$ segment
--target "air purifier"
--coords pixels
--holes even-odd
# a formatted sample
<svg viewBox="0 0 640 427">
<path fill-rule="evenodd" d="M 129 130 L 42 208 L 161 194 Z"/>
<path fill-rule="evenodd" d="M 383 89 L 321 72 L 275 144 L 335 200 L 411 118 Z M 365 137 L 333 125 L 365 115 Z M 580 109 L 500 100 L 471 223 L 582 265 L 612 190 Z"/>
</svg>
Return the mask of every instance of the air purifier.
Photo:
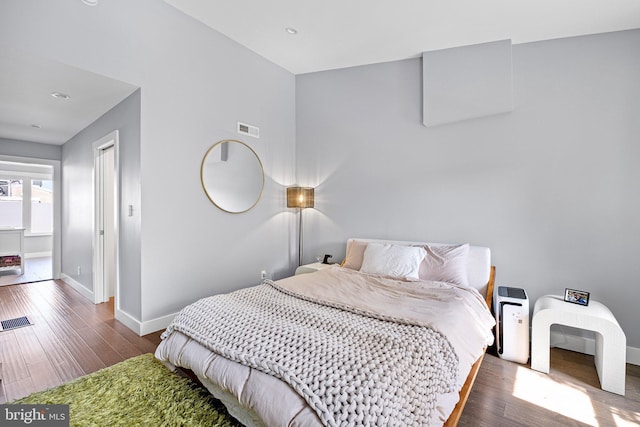
<svg viewBox="0 0 640 427">
<path fill-rule="evenodd" d="M 496 341 L 499 358 L 523 364 L 528 362 L 530 345 L 529 338 L 529 302 L 527 294 L 524 289 L 519 288 L 499 286 L 494 296 L 494 306 L 496 321 Z"/>
</svg>

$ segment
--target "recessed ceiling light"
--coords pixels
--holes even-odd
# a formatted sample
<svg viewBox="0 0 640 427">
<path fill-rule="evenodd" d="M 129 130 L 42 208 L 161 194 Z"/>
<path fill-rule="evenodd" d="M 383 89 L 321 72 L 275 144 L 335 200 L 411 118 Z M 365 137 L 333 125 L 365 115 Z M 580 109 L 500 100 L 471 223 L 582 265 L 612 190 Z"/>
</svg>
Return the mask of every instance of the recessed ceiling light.
<svg viewBox="0 0 640 427">
<path fill-rule="evenodd" d="M 53 92 L 52 91 L 51 96 L 58 99 L 62 99 L 66 100 L 70 99 L 70 96 L 67 94 L 59 92 Z"/>
<path fill-rule="evenodd" d="M 82 0 L 82 1 L 85 5 L 92 6 L 96 6 L 98 4 L 98 0 Z"/>
<path fill-rule="evenodd" d="M 295 28 L 289 27 L 288 27 L 284 29 L 288 34 L 292 35 L 296 35 L 298 32 Z"/>
</svg>

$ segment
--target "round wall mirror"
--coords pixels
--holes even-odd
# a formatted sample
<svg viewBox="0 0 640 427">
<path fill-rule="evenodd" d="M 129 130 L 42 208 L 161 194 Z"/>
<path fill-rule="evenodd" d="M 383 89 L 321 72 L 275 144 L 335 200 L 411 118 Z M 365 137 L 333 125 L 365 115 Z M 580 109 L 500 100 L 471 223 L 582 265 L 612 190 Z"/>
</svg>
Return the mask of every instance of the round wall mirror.
<svg viewBox="0 0 640 427">
<path fill-rule="evenodd" d="M 257 204 L 261 196 L 264 186 L 265 178 L 262 164 L 256 153 L 245 143 L 235 140 L 224 140 L 216 143 L 206 152 L 201 165 L 201 180 L 204 191 L 212 203 L 222 210 L 232 213 L 239 213 L 247 211 Z"/>
</svg>

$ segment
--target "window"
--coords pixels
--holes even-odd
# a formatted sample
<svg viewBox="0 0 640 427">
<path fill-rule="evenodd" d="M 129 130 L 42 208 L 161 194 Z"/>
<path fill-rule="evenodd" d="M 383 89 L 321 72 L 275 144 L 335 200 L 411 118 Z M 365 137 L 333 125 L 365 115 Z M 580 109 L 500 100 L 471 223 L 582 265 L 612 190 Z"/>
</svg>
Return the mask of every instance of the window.
<svg viewBox="0 0 640 427">
<path fill-rule="evenodd" d="M 0 179 L 0 226 L 9 227 L 23 227 L 23 180 L 19 179 L 8 179 Z"/>
<path fill-rule="evenodd" d="M 25 227 L 25 235 L 40 234 L 53 234 L 53 167 L 48 165 L 13 162 L 0 160 L 0 227 Z"/>
<path fill-rule="evenodd" d="M 50 180 L 33 180 L 31 187 L 31 233 L 53 233 L 53 182 Z"/>
</svg>

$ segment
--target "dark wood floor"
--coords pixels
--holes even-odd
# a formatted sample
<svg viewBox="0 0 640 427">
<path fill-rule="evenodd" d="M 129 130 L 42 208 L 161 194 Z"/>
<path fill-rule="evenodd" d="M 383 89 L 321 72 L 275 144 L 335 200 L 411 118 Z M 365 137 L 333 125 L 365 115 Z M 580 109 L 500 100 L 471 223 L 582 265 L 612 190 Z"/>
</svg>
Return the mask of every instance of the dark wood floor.
<svg viewBox="0 0 640 427">
<path fill-rule="evenodd" d="M 0 360 L 3 364 L 3 378 L 0 389 L 0 404 L 32 393 L 52 387 L 142 353 L 152 353 L 159 342 L 159 332 L 141 338 L 113 318 L 113 307 L 107 303 L 95 305 L 62 282 L 48 281 L 21 285 L 0 287 L 0 320 L 27 315 L 33 318 L 36 325 L 0 333 Z M 640 367 L 627 364 L 626 397 L 601 391 L 593 362 L 594 357 L 552 348 L 551 373 L 547 375 L 532 370 L 527 366 L 502 360 L 489 353 L 484 359 L 475 384 L 459 423 L 460 426 L 617 426 L 640 426 Z"/>
<path fill-rule="evenodd" d="M 35 325 L 7 331 L 0 332 L 0 359 L 2 380 L 0 390 L 0 403 L 11 401 L 37 391 L 53 387 L 143 353 L 153 353 L 160 341 L 158 332 L 142 338 L 114 319 L 112 303 L 94 304 L 63 282 L 53 281 L 40 282 L 0 287 L 0 321 L 25 316 L 29 316 Z"/>
</svg>

